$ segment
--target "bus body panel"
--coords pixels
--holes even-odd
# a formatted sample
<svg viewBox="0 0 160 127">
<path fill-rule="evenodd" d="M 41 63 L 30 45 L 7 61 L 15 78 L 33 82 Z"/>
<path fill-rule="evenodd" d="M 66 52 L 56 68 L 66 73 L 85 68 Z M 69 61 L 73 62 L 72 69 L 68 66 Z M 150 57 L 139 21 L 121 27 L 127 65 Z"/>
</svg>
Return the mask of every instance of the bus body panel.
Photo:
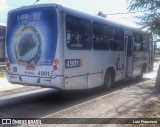
<svg viewBox="0 0 160 127">
<path fill-rule="evenodd" d="M 99 72 L 100 72 L 104 75 L 102 77 L 104 76 L 107 69 L 111 67 L 114 68 L 115 72 L 115 81 L 121 80 L 123 75 L 123 70 L 124 60 L 123 53 L 124 55 L 123 51 L 112 51 L 108 50 L 110 51 L 94 51 L 92 55 L 92 67 L 91 71 L 93 74 Z M 103 80 L 102 79 L 101 85 L 103 84 Z"/>
<path fill-rule="evenodd" d="M 140 75 L 142 67 L 146 64 L 146 68 L 150 67 L 151 69 L 153 66 L 153 62 L 151 57 L 152 50 L 150 49 L 150 53 L 146 51 L 138 51 L 134 50 L 136 41 L 134 34 L 136 32 L 142 34 L 144 33 L 132 28 L 121 25 L 100 17 L 87 14 L 54 4 L 47 4 L 45 5 L 37 5 L 26 7 L 21 8 L 10 12 L 8 18 L 7 34 L 6 45 L 8 59 L 10 64 L 7 68 L 7 76 L 8 80 L 12 83 L 24 84 L 33 85 L 44 87 L 51 87 L 59 89 L 87 89 L 103 85 L 104 84 L 105 74 L 108 70 L 112 68 L 115 74 L 114 77 L 114 81 L 117 81 L 130 78 L 135 77 Z M 98 50 L 94 48 L 93 44 L 93 40 L 95 36 L 93 31 L 93 27 L 97 22 L 104 25 L 104 26 L 108 25 L 109 30 L 113 27 L 117 29 L 120 28 L 124 33 L 120 36 L 124 39 L 123 44 L 123 49 L 118 50 L 111 49 L 111 47 L 107 50 Z M 88 42 L 81 45 L 80 41 Z M 108 39 L 111 46 L 111 37 Z M 79 26 L 78 31 L 74 30 Z M 110 33 L 106 36 L 110 37 Z M 71 43 L 71 38 L 74 43 Z M 89 47 L 87 43 L 90 43 Z M 90 33 L 87 31 L 90 30 Z"/>
<path fill-rule="evenodd" d="M 66 38 L 66 40 L 64 44 L 64 50 L 65 54 L 64 55 L 64 59 L 68 61 L 69 60 L 81 60 L 82 64 L 83 65 L 79 67 L 67 68 L 64 65 L 64 76 L 68 78 L 65 78 L 65 86 L 68 90 L 68 88 L 73 89 L 83 89 L 96 87 L 104 84 L 104 77 L 106 70 L 107 67 L 108 69 L 108 65 L 112 65 L 109 67 L 113 67 L 115 71 L 115 81 L 117 81 L 123 79 L 123 75 L 124 57 L 123 58 L 124 51 L 101 51 L 90 49 L 86 50 L 82 49 L 82 50 L 73 49 L 69 49 L 67 46 L 67 33 L 65 33 L 64 38 Z M 71 15 L 74 17 L 75 17 L 77 16 L 73 13 L 75 12 L 68 12 L 68 10 L 66 11 L 64 11 L 64 17 L 63 15 L 64 23 L 64 31 L 68 31 L 66 29 L 66 19 L 67 15 Z M 86 17 L 80 15 L 76 17 L 82 17 L 85 19 L 90 20 Z M 95 21 L 97 20 L 91 19 L 90 18 L 91 22 Z"/>
<path fill-rule="evenodd" d="M 66 67 L 66 65 L 64 65 L 64 77 L 66 77 L 65 80 L 65 88 L 68 89 L 68 88 L 71 89 L 86 89 L 88 86 L 88 75 L 90 72 L 90 70 L 91 60 L 89 60 L 91 57 L 91 52 L 89 51 L 79 51 L 79 52 L 66 49 L 65 47 L 64 49 L 65 52 L 64 57 L 65 62 L 66 60 L 65 64 L 67 64 L 68 61 L 73 61 L 77 60 L 81 62 L 79 67 L 72 67 L 74 68 L 70 67 L 71 68 Z"/>
<path fill-rule="evenodd" d="M 69 47 L 67 45 L 67 40 L 68 36 L 72 36 L 67 34 L 67 30 L 68 32 L 66 22 L 68 19 L 69 23 L 72 18 L 73 17 L 77 15 L 74 15 L 74 11 L 73 13 L 70 13 L 70 11 L 64 9 L 63 17 L 64 31 L 64 62 L 64 66 L 65 88 L 68 89 L 87 89 L 88 87 L 88 74 L 90 73 L 91 57 L 91 49 L 87 50 L 79 50 L 69 49 Z M 70 16 L 71 14 L 71 17 Z M 76 32 L 75 33 L 76 35 Z"/>
<path fill-rule="evenodd" d="M 133 66 L 134 70 L 133 68 L 133 75 L 137 76 L 138 75 L 141 73 L 141 70 L 144 64 L 145 65 L 146 64 L 147 66 L 147 64 L 149 61 L 148 62 L 149 58 L 148 60 L 149 57 L 148 56 L 149 54 L 145 52 L 141 52 L 143 51 L 139 52 L 134 52 L 134 58 L 133 62 L 134 60 L 133 64 L 134 62 Z M 147 67 L 146 68 L 147 70 Z"/>
</svg>

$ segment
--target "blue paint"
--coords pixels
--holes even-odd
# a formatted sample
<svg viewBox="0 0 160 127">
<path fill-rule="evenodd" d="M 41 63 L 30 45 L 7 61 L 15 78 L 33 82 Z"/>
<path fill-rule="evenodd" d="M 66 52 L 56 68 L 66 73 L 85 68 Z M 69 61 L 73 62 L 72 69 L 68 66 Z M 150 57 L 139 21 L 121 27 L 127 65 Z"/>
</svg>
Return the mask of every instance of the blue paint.
<svg viewBox="0 0 160 127">
<path fill-rule="evenodd" d="M 9 15 L 7 25 L 7 35 L 6 40 L 7 52 L 9 60 L 11 64 L 18 64 L 18 63 L 26 65 L 34 64 L 35 65 L 52 65 L 54 60 L 57 42 L 57 32 L 58 34 L 57 25 L 57 13 L 54 7 L 39 7 L 37 8 L 33 8 L 16 11 L 11 12 Z"/>
</svg>

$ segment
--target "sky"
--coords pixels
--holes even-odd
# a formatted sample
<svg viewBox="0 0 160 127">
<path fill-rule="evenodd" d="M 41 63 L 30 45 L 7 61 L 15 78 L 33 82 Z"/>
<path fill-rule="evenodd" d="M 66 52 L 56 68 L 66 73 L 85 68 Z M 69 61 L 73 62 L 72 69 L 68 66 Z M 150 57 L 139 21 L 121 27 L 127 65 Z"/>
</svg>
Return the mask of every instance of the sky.
<svg viewBox="0 0 160 127">
<path fill-rule="evenodd" d="M 138 27 L 135 22 L 136 22 L 139 20 L 135 18 L 134 17 L 140 14 L 136 13 L 136 14 L 131 13 L 125 14 L 114 14 L 115 13 L 124 13 L 128 12 L 128 10 L 127 8 L 129 4 L 128 0 L 41 0 L 35 4 L 50 3 L 55 3 L 60 4 L 64 6 L 75 9 L 92 14 L 98 14 L 99 11 L 101 11 L 105 14 L 113 14 L 115 15 L 108 15 L 107 18 L 116 22 L 126 25 L 134 27 Z M 9 10 L 23 6 L 31 5 L 37 0 L 0 0 L 0 25 L 6 25 L 7 14 Z"/>
</svg>

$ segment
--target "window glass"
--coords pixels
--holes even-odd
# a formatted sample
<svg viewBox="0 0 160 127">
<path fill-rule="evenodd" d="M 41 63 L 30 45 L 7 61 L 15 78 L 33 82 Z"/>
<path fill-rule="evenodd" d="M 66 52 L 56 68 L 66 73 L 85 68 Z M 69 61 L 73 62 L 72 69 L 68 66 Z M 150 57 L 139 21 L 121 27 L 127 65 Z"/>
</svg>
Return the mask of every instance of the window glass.
<svg viewBox="0 0 160 127">
<path fill-rule="evenodd" d="M 149 36 L 147 35 L 143 35 L 142 48 L 143 51 L 149 51 Z"/>
<path fill-rule="evenodd" d="M 93 24 L 93 48 L 97 50 L 109 50 L 110 46 L 109 39 L 109 27 L 108 25 L 95 22 Z"/>
<path fill-rule="evenodd" d="M 127 56 L 132 56 L 133 54 L 133 37 L 132 36 L 128 36 L 128 45 L 127 52 Z"/>
<path fill-rule="evenodd" d="M 91 22 L 88 20 L 73 16 L 67 15 L 66 18 L 66 37 L 67 47 L 70 49 L 91 49 L 92 45 L 92 41 L 91 26 Z"/>
<path fill-rule="evenodd" d="M 141 51 L 142 49 L 142 34 L 138 33 L 134 33 L 134 51 Z"/>
<path fill-rule="evenodd" d="M 110 29 L 110 36 L 111 50 L 118 51 L 120 51 L 124 50 L 124 33 L 123 29 L 122 29 L 115 27 L 111 26 Z"/>
</svg>

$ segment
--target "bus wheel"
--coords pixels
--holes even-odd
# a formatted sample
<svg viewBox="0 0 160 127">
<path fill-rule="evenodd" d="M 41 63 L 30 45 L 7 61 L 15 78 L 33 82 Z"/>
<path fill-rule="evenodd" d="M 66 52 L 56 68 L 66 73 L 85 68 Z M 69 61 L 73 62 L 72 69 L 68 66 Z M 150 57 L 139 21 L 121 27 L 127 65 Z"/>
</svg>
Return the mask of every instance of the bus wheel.
<svg viewBox="0 0 160 127">
<path fill-rule="evenodd" d="M 113 84 L 113 76 L 112 75 L 108 70 L 105 75 L 104 83 L 103 88 L 106 90 L 112 89 L 111 88 Z"/>
</svg>

